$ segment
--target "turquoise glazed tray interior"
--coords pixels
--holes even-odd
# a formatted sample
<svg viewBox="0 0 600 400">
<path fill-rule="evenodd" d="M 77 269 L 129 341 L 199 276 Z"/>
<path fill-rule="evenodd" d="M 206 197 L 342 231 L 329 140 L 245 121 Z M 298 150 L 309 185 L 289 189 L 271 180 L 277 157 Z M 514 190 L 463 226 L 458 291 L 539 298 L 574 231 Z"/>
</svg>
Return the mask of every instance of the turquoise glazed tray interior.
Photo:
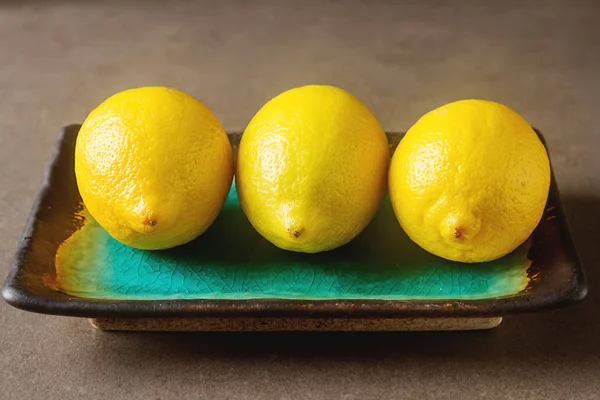
<svg viewBox="0 0 600 400">
<path fill-rule="evenodd" d="M 304 254 L 280 250 L 257 234 L 246 218 L 239 205 L 234 184 L 219 217 L 206 233 L 189 244 L 164 251 L 135 250 L 113 239 L 85 211 L 83 225 L 59 247 L 56 259 L 58 289 L 72 295 L 99 298 L 124 299 L 242 299 L 265 298 L 300 299 L 480 299 L 514 294 L 524 289 L 528 283 L 527 272 L 530 262 L 527 258 L 528 244 L 496 262 L 481 264 L 464 264 L 448 261 L 429 254 L 411 242 L 399 226 L 387 198 L 375 219 L 360 236 L 346 246 L 330 252 L 315 254 Z"/>
<path fill-rule="evenodd" d="M 531 238 L 514 252 L 494 262 L 479 264 L 465 264 L 448 261 L 429 254 L 413 243 L 400 228 L 388 200 L 384 200 L 375 219 L 355 240 L 336 250 L 318 254 L 302 254 L 280 250 L 258 235 L 241 211 L 234 186 L 218 218 L 205 234 L 189 244 L 165 251 L 140 251 L 114 241 L 87 213 L 78 192 L 74 172 L 74 148 L 79 126 L 73 124 L 62 131 L 39 194 L 12 263 L 10 273 L 2 292 L 4 299 L 14 306 L 36 312 L 87 317 L 127 317 L 274 316 L 381 317 L 432 317 L 501 316 L 511 313 L 536 311 L 575 303 L 586 295 L 585 278 L 568 231 L 556 184 L 553 179 L 545 215 Z M 401 134 L 389 134 L 392 146 L 400 140 Z M 234 148 L 241 135 L 230 135 Z"/>
</svg>

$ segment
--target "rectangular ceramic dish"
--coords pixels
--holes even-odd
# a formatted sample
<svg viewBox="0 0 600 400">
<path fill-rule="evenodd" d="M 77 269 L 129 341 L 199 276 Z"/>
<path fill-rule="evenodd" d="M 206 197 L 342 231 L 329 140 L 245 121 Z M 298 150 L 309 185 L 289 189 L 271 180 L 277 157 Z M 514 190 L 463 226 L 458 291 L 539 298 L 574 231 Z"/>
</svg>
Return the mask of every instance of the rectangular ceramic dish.
<svg viewBox="0 0 600 400">
<path fill-rule="evenodd" d="M 74 148 L 79 125 L 72 125 L 63 129 L 10 270 L 3 292 L 4 299 L 15 307 L 41 313 L 96 318 L 106 321 L 122 318 L 266 318 L 359 319 L 382 318 L 481 318 L 536 311 L 570 305 L 582 299 L 586 292 L 584 274 L 569 233 L 554 177 L 545 214 L 530 240 L 510 255 L 490 263 L 470 265 L 447 261 L 427 253 L 410 241 L 399 226 L 386 198 L 376 218 L 362 234 L 349 244 L 332 252 L 310 255 L 281 251 L 261 238 L 250 225 L 240 208 L 234 187 L 218 219 L 204 235 L 189 244 L 165 251 L 139 251 L 117 243 L 85 212 L 77 189 L 74 171 Z M 402 134 L 389 134 L 391 147 L 400 140 Z M 233 146 L 239 141 L 240 135 L 230 135 Z"/>
</svg>

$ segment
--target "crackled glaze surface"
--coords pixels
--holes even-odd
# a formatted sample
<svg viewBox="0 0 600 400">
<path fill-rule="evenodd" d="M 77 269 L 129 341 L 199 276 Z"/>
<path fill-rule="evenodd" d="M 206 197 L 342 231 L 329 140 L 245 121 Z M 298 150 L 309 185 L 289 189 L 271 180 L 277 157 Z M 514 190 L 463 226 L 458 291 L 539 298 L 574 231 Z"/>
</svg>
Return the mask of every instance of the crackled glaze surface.
<svg viewBox="0 0 600 400">
<path fill-rule="evenodd" d="M 89 215 L 82 227 L 61 245 L 56 256 L 57 276 L 60 289 L 70 295 L 110 299 L 225 299 L 277 298 L 290 299 L 478 299 L 511 295 L 523 290 L 528 283 L 527 272 L 530 262 L 526 257 L 528 245 L 497 261 L 484 264 L 462 264 L 441 259 L 425 252 L 409 240 L 399 226 L 386 199 L 374 221 L 360 236 L 348 245 L 334 251 L 310 255 L 283 251 L 261 238 L 250 225 L 240 209 L 234 185 L 218 219 L 205 234 L 190 244 L 165 251 L 142 251 L 125 246 L 110 237 Z"/>
</svg>

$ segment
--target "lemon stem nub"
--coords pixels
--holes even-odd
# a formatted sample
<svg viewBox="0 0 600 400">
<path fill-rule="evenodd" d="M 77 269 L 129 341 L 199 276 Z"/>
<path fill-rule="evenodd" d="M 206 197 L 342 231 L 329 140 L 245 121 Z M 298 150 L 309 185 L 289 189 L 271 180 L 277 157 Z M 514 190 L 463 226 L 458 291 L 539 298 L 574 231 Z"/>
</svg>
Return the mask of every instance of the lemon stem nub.
<svg viewBox="0 0 600 400">
<path fill-rule="evenodd" d="M 298 238 L 300 235 L 303 229 L 302 228 L 296 229 L 288 228 L 287 230 L 289 234 L 295 238 Z"/>
<path fill-rule="evenodd" d="M 148 226 L 153 227 L 157 224 L 157 221 L 155 219 L 151 219 L 147 217 L 144 222 L 144 224 Z"/>
<path fill-rule="evenodd" d="M 479 233 L 481 226 L 481 219 L 475 216 L 471 211 L 460 210 L 450 212 L 442 222 L 441 230 L 441 234 L 448 243 L 461 243 L 470 241 Z"/>
<path fill-rule="evenodd" d="M 455 228 L 454 237 L 458 239 L 461 238 L 462 234 L 462 228 Z"/>
</svg>

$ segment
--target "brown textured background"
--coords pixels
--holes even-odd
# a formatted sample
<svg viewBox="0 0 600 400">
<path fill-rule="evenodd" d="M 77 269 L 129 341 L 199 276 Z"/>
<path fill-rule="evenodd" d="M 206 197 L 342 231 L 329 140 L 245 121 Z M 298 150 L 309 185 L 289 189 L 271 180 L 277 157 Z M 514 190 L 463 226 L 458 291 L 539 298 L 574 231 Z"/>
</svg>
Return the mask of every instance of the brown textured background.
<svg viewBox="0 0 600 400">
<path fill-rule="evenodd" d="M 600 95 L 600 1 L 272 1 L 141 2 L 129 1 L 0 1 L 0 272 L 4 277 L 43 174 L 57 130 L 64 124 L 79 122 L 103 99 L 118 90 L 141 85 L 171 85 L 199 97 L 214 111 L 228 130 L 241 130 L 264 101 L 290 87 L 310 83 L 330 83 L 350 90 L 369 105 L 387 130 L 405 130 L 424 112 L 453 100 L 469 97 L 497 100 L 514 108 L 545 134 L 577 246 L 591 281 L 588 300 L 576 307 L 543 314 L 507 318 L 499 328 L 488 332 L 454 333 L 181 333 L 104 333 L 94 330 L 87 321 L 25 313 L 0 303 L 0 399 L 260 399 L 364 399 L 403 398 L 594 399 L 600 397 L 600 280 L 598 242 L 600 235 L 600 129 L 597 124 Z"/>
</svg>

